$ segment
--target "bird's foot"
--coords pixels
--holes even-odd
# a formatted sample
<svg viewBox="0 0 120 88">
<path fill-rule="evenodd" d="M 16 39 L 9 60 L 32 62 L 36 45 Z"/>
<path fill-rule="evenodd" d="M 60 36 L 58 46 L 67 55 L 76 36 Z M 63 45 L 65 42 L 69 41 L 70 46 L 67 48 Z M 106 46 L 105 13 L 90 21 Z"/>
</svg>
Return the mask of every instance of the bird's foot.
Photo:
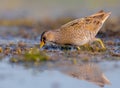
<svg viewBox="0 0 120 88">
<path fill-rule="evenodd" d="M 99 42 L 102 48 L 102 50 L 106 50 L 106 48 L 103 42 L 100 38 L 96 38 L 93 40 Z"/>
</svg>

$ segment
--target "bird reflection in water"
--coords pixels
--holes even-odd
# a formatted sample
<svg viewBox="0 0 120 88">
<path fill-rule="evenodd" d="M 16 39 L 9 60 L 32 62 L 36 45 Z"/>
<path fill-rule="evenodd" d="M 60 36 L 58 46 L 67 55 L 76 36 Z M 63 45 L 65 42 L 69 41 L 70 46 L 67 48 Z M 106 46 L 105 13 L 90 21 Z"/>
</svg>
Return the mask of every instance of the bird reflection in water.
<svg viewBox="0 0 120 88">
<path fill-rule="evenodd" d="M 61 71 L 66 74 L 72 77 L 74 77 L 81 80 L 85 80 L 89 82 L 96 83 L 94 84 L 101 86 L 99 87 L 104 87 L 104 85 L 108 85 L 111 84 L 107 77 L 105 75 L 102 71 L 97 64 L 93 63 L 83 63 L 85 64 L 80 64 L 72 65 L 68 64 L 70 65 L 61 65 L 63 66 Z"/>
</svg>

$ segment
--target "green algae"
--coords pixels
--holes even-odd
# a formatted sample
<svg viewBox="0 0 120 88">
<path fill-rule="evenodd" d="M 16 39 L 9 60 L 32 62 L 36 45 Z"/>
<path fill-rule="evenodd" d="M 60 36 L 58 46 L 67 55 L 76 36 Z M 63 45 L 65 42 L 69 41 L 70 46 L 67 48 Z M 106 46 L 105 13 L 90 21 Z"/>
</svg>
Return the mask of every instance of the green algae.
<svg viewBox="0 0 120 88">
<path fill-rule="evenodd" d="M 49 60 L 49 58 L 45 53 L 45 52 L 39 50 L 39 48 L 31 48 L 30 50 L 25 52 L 25 53 L 21 55 L 17 55 L 13 56 L 10 60 L 12 62 L 16 62 L 14 63 L 19 62 L 41 62 Z"/>
</svg>

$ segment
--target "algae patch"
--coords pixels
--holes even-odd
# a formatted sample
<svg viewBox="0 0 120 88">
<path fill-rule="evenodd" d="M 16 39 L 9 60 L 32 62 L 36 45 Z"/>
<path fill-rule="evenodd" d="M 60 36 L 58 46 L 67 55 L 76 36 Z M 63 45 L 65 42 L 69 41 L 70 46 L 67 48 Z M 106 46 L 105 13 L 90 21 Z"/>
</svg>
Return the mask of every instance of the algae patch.
<svg viewBox="0 0 120 88">
<path fill-rule="evenodd" d="M 40 62 L 49 60 L 49 57 L 44 53 L 46 52 L 41 51 L 37 48 L 30 48 L 28 52 L 27 50 L 24 54 L 20 55 L 16 55 L 14 56 L 9 60 L 12 62 Z"/>
</svg>

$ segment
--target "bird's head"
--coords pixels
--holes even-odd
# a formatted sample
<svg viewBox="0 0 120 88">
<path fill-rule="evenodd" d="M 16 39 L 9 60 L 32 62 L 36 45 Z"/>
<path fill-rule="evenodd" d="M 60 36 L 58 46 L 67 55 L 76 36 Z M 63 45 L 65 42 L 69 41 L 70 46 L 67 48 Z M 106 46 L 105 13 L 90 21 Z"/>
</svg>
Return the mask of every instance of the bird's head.
<svg viewBox="0 0 120 88">
<path fill-rule="evenodd" d="M 40 44 L 40 48 L 41 48 L 47 43 L 45 42 L 50 42 L 54 41 L 54 32 L 50 31 L 46 31 L 41 34 Z"/>
</svg>

